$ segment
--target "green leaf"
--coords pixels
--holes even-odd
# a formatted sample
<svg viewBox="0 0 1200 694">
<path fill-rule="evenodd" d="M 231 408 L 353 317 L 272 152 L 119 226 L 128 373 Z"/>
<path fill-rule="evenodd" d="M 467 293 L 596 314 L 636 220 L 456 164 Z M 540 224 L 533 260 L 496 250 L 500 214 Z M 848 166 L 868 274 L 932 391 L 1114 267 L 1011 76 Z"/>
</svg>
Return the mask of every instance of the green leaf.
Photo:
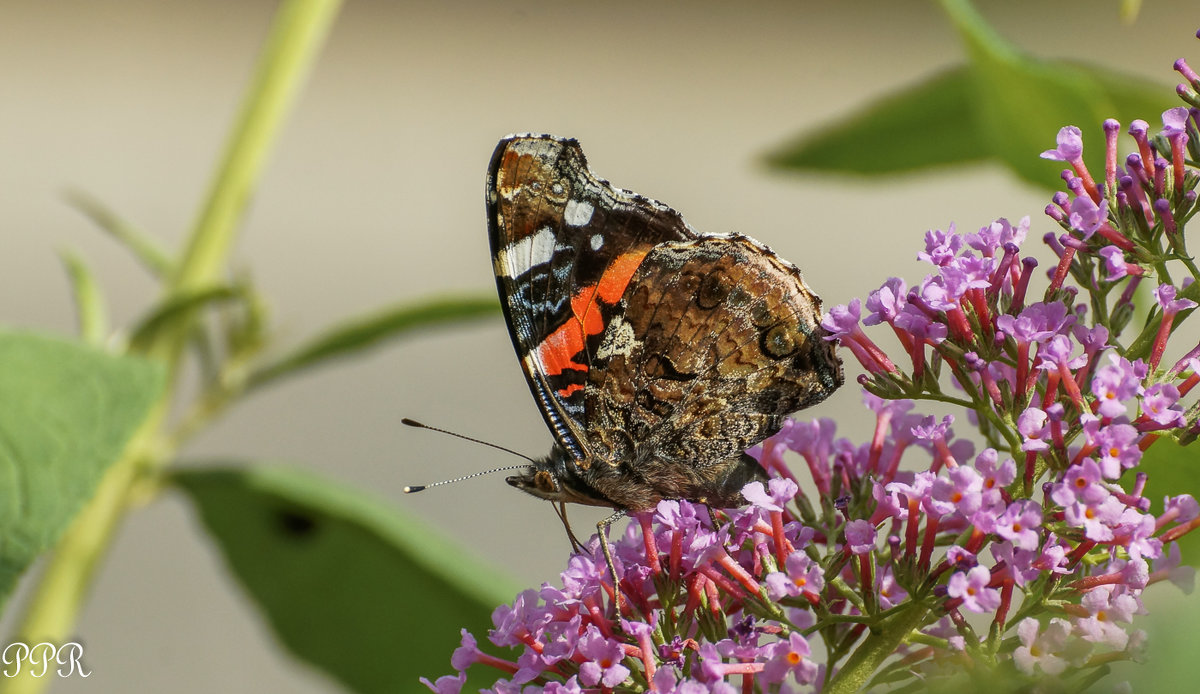
<svg viewBox="0 0 1200 694">
<path fill-rule="evenodd" d="M 156 278 L 168 277 L 174 268 L 169 254 L 155 240 L 120 217 L 115 212 L 93 197 L 80 191 L 67 191 L 66 196 L 67 202 L 81 212 L 103 230 L 108 233 L 129 250 L 137 259 Z"/>
<path fill-rule="evenodd" d="M 1148 474 L 1144 496 L 1153 501 L 1152 512 L 1162 513 L 1162 499 L 1166 496 L 1176 496 L 1187 493 L 1200 500 L 1200 445 L 1182 446 L 1169 439 L 1158 440 L 1146 450 L 1136 471 Z M 1182 562 L 1200 567 L 1200 532 L 1194 531 L 1185 535 L 1178 540 L 1182 554 Z"/>
<path fill-rule="evenodd" d="M 259 387 L 284 376 L 289 376 L 333 359 L 347 357 L 390 340 L 435 326 L 471 320 L 497 313 L 500 306 L 494 297 L 472 297 L 427 299 L 418 303 L 405 304 L 346 321 L 329 329 L 306 344 L 253 373 L 247 382 L 250 388 Z"/>
<path fill-rule="evenodd" d="M 215 286 L 182 293 L 169 298 L 166 302 L 159 305 L 145 317 L 139 320 L 129 339 L 129 343 L 131 351 L 143 351 L 151 344 L 158 334 L 188 320 L 196 309 L 209 305 L 245 299 L 247 291 L 244 287 Z"/>
<path fill-rule="evenodd" d="M 993 31 L 971 6 L 961 0 L 943 0 L 943 4 L 968 48 L 971 64 L 954 67 L 875 101 L 831 125 L 802 136 L 767 156 L 767 163 L 776 169 L 868 175 L 888 175 L 996 159 L 1024 180 L 1052 190 L 1060 189 L 1062 163 L 1042 160 L 1039 153 L 1054 147 L 1057 131 L 1066 124 L 1080 127 L 1091 146 L 1085 149 L 1094 176 L 1102 176 L 1102 120 L 1111 116 L 1125 123 L 1138 118 L 1152 120 L 1175 103 L 1172 89 L 1102 68 L 1063 61 L 1042 61 L 1019 51 Z"/>
<path fill-rule="evenodd" d="M 0 503 L 0 606 L 6 600 L 19 576 L 39 554 L 54 546 L 73 518 L 93 494 L 104 472 L 117 460 L 161 394 L 166 380 L 160 367 L 138 358 L 113 356 L 75 343 L 48 337 L 0 330 L 0 489 L 5 497 Z"/>
<path fill-rule="evenodd" d="M 263 612 L 279 639 L 293 654 L 328 673 L 354 691 L 364 693 L 418 691 L 417 676 L 435 677 L 452 672 L 449 661 L 463 627 L 480 636 L 491 626 L 490 613 L 497 604 L 510 602 L 518 589 L 510 582 L 393 508 L 358 492 L 293 468 L 256 467 L 187 469 L 175 472 L 174 480 L 195 504 L 207 529 L 217 542 L 229 566 Z"/>
<path fill-rule="evenodd" d="M 1146 120 L 1152 124 L 1167 110 L 1181 104 L 1171 86 L 1093 66 L 1075 63 L 1063 63 L 1088 74 L 1097 82 L 1115 108 L 1115 112 L 1106 114 L 1106 117 L 1116 118 L 1127 128 L 1129 123 L 1136 119 Z"/>
<path fill-rule="evenodd" d="M 778 169 L 826 171 L 864 175 L 889 175 L 947 165 L 981 161 L 990 153 L 978 134 L 969 100 L 972 90 L 969 82 L 971 73 L 965 66 L 958 66 L 871 103 L 856 113 L 840 119 L 838 123 L 804 136 L 768 155 L 767 164 Z"/>
<path fill-rule="evenodd" d="M 1000 37 L 966 0 L 942 0 L 942 5 L 966 45 L 974 74 L 972 103 L 976 122 L 992 153 L 1024 180 L 1046 187 L 1062 187 L 1057 175 L 1063 166 L 1060 162 L 1048 163 L 1039 159 L 1040 152 L 1053 148 L 1055 135 L 1062 126 L 1075 125 L 1083 129 L 1085 142 L 1103 142 L 1100 126 L 1105 116 L 1116 111 L 1101 86 L 1086 72 L 1062 63 L 1051 65 L 1024 54 Z M 1101 162 L 1095 155 L 1103 150 L 1094 147 L 1084 150 L 1094 157 L 1093 167 Z"/>
<path fill-rule="evenodd" d="M 63 251 L 60 255 L 71 281 L 72 291 L 76 307 L 80 338 L 87 344 L 97 347 L 102 346 L 106 339 L 109 329 L 108 317 L 101 291 L 91 271 L 79 256 L 71 252 Z"/>
</svg>

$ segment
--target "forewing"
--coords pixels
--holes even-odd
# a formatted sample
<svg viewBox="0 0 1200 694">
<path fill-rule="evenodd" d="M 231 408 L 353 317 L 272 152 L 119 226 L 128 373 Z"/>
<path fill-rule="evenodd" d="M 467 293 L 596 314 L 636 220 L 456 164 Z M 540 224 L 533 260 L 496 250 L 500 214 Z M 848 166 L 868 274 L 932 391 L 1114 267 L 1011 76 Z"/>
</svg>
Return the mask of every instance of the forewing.
<svg viewBox="0 0 1200 694">
<path fill-rule="evenodd" d="M 685 466 L 700 468 L 716 465 L 778 431 L 786 414 L 822 401 L 842 383 L 841 363 L 820 324 L 820 300 L 805 285 L 797 269 L 751 239 L 736 235 L 665 244 L 651 251 L 629 284 L 620 307 L 624 318 L 611 321 L 596 353 L 585 397 L 592 426 L 590 444 L 593 454 L 614 464 L 634 460 L 646 470 Z"/>
<path fill-rule="evenodd" d="M 504 313 L 515 348 L 535 399 L 558 442 L 577 460 L 586 460 L 584 388 L 592 365 L 592 354 L 631 278 L 647 254 L 657 244 L 696 237 L 677 212 L 655 201 L 615 188 L 591 173 L 577 141 L 544 135 L 513 135 L 499 142 L 488 171 L 486 196 L 493 263 Z"/>
</svg>

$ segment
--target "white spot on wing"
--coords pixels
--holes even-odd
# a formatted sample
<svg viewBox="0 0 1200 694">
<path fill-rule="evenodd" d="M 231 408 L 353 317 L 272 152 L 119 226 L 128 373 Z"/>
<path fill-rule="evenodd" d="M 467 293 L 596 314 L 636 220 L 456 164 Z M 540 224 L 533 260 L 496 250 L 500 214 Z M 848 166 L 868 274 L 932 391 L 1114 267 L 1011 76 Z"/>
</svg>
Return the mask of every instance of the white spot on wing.
<svg viewBox="0 0 1200 694">
<path fill-rule="evenodd" d="M 617 315 L 606 329 L 603 339 L 596 353 L 597 358 L 606 359 L 619 355 L 628 357 L 632 350 L 641 343 L 635 338 L 633 327 L 621 317 Z"/>
<path fill-rule="evenodd" d="M 574 226 L 582 226 L 586 224 L 591 220 L 594 210 L 593 205 L 586 201 L 572 199 L 567 202 L 564 212 L 564 221 L 567 225 Z"/>
<path fill-rule="evenodd" d="M 592 250 L 599 250 L 603 244 L 603 237 L 599 234 L 594 234 L 590 239 L 590 246 Z"/>
<path fill-rule="evenodd" d="M 496 268 L 504 277 L 514 278 L 519 276 L 533 267 L 550 262 L 557 242 L 551 227 L 544 227 L 533 234 L 519 240 L 500 250 L 496 262 Z"/>
</svg>

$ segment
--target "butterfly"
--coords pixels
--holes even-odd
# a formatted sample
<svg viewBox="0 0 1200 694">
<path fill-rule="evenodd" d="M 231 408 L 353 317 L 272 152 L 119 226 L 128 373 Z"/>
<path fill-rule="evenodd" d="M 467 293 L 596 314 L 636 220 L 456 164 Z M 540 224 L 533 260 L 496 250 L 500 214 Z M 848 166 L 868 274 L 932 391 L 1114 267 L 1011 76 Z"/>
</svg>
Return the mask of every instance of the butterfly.
<svg viewBox="0 0 1200 694">
<path fill-rule="evenodd" d="M 614 508 L 614 514 L 597 525 L 601 532 L 624 513 L 651 510 L 663 499 L 683 499 L 725 509 L 745 503 L 740 491 L 748 482 L 765 480 L 764 469 L 743 451 L 779 431 L 788 414 L 824 400 L 843 383 L 841 362 L 820 324 L 821 303 L 796 268 L 761 243 L 740 234 L 717 235 L 697 233 L 672 207 L 612 185 L 590 172 L 578 141 L 549 135 L 521 134 L 505 137 L 496 147 L 487 173 L 486 202 L 493 267 L 503 310 L 514 348 L 534 398 L 555 440 L 549 454 L 506 479 L 510 485 L 546 500 Z"/>
</svg>

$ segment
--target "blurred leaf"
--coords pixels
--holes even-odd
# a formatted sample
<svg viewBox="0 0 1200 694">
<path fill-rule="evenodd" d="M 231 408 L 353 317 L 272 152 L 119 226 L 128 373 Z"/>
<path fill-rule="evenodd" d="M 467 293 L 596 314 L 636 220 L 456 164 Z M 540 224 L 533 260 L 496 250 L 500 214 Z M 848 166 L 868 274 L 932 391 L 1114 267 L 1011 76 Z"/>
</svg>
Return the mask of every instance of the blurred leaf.
<svg viewBox="0 0 1200 694">
<path fill-rule="evenodd" d="M 498 313 L 499 304 L 495 297 L 473 297 L 428 299 L 418 303 L 410 303 L 349 320 L 333 327 L 304 345 L 252 374 L 248 382 L 250 388 L 259 387 L 277 379 L 332 360 L 350 356 L 386 341 L 443 324 L 462 322 Z"/>
<path fill-rule="evenodd" d="M 1101 126 L 1104 117 L 1116 111 L 1101 86 L 1086 72 L 1065 63 L 1049 64 L 1024 54 L 997 34 L 966 0 L 941 0 L 942 5 L 966 45 L 974 74 L 972 103 L 976 121 L 993 154 L 1024 180 L 1044 187 L 1059 188 L 1062 181 L 1056 176 L 1064 165 L 1039 159 L 1040 152 L 1054 147 L 1056 134 L 1062 126 L 1077 125 L 1083 130 L 1085 142 L 1103 142 Z M 1094 156 L 1103 149 L 1094 147 L 1085 150 Z"/>
<path fill-rule="evenodd" d="M 1200 500 L 1200 445 L 1182 446 L 1168 439 L 1160 439 L 1147 449 L 1137 469 L 1147 474 L 1147 483 L 1143 495 L 1153 502 L 1152 511 L 1157 514 L 1162 512 L 1162 499 L 1166 496 L 1176 496 L 1187 493 Z M 1200 566 L 1200 532 L 1192 531 L 1178 540 L 1182 554 L 1182 561 L 1193 566 Z"/>
<path fill-rule="evenodd" d="M 145 317 L 138 322 L 129 340 L 131 350 L 144 350 L 161 331 L 170 329 L 176 324 L 189 319 L 194 310 L 212 304 L 245 299 L 248 291 L 243 287 L 234 287 L 222 285 L 190 291 L 172 297 L 164 303 L 159 305 Z"/>
<path fill-rule="evenodd" d="M 1111 116 L 1125 123 L 1137 118 L 1150 120 L 1174 104 L 1173 90 L 1101 68 L 1062 61 L 1042 61 L 1022 53 L 992 30 L 966 0 L 941 0 L 968 48 L 969 65 L 955 67 L 873 102 L 834 124 L 806 135 L 768 155 L 767 164 L 780 169 L 872 175 L 887 175 L 994 159 L 1005 164 L 1022 179 L 1052 190 L 1061 189 L 1061 163 L 1040 160 L 1040 152 L 1054 148 L 1057 131 L 1065 125 L 1079 125 L 1089 143 L 1103 143 L 1102 120 Z M 1094 176 L 1102 176 L 1102 146 L 1086 148 Z"/>
<path fill-rule="evenodd" d="M 888 175 L 940 166 L 984 160 L 990 153 L 978 134 L 969 100 L 971 93 L 969 70 L 960 66 L 934 76 L 913 86 L 873 102 L 857 113 L 846 117 L 837 124 L 808 135 L 768 156 L 767 164 L 780 169 L 818 170 L 865 175 Z"/>
<path fill-rule="evenodd" d="M 1074 68 L 1085 72 L 1098 82 L 1115 108 L 1115 112 L 1106 113 L 1106 117 L 1114 117 L 1127 127 L 1130 122 L 1136 119 L 1141 119 L 1153 123 L 1165 111 L 1180 104 L 1173 88 L 1167 85 L 1097 67 L 1074 63 L 1063 63 Z"/>
<path fill-rule="evenodd" d="M 117 460 L 161 394 L 165 381 L 161 368 L 146 361 L 130 357 L 117 357 L 71 342 L 38 335 L 0 331 L 0 489 L 5 497 L 0 502 L 0 606 L 6 600 L 19 576 L 40 553 L 54 546 L 73 518 L 92 496 L 104 472 Z"/>
<path fill-rule="evenodd" d="M 149 270 L 154 277 L 161 278 L 168 276 L 172 272 L 173 264 L 169 254 L 153 239 L 121 218 L 116 213 L 99 201 L 87 194 L 80 191 L 67 191 L 66 198 L 69 203 L 132 252 L 139 262 Z"/>
<path fill-rule="evenodd" d="M 491 626 L 490 613 L 497 604 L 511 602 L 519 588 L 512 582 L 387 505 L 356 491 L 295 469 L 254 467 L 181 470 L 173 478 L 195 503 L 204 524 L 221 549 L 230 568 L 261 609 L 279 639 L 292 653 L 333 676 L 352 690 L 364 693 L 418 691 L 417 676 L 434 678 L 452 671 L 448 660 L 460 641 L 460 627 L 480 636 Z"/>
<path fill-rule="evenodd" d="M 96 347 L 102 346 L 107 337 L 109 328 L 107 312 L 100 289 L 91 271 L 79 256 L 69 251 L 63 251 L 60 255 L 70 278 L 73 296 L 76 307 L 79 333 L 83 342 Z"/>
</svg>

